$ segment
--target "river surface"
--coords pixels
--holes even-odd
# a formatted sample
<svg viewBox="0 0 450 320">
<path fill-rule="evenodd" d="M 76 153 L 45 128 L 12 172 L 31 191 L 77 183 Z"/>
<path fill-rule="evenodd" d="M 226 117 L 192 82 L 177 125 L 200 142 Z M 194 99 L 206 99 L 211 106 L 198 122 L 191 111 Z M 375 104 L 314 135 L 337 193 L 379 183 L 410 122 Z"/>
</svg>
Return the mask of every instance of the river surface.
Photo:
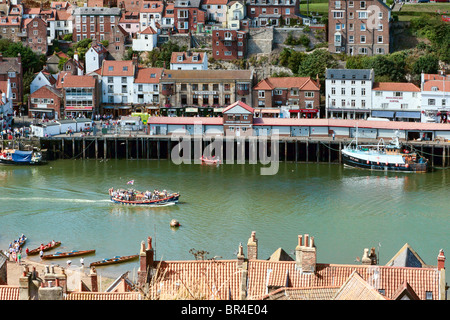
<svg viewBox="0 0 450 320">
<path fill-rule="evenodd" d="M 439 249 L 450 255 L 450 204 L 449 199 L 450 171 L 441 169 L 427 174 L 409 174 L 377 173 L 346 168 L 337 164 L 280 163 L 277 175 L 260 175 L 261 165 L 241 164 L 224 164 L 217 167 L 197 164 L 175 164 L 168 160 L 57 160 L 38 167 L 0 166 L 0 248 L 4 250 L 23 233 L 29 238 L 25 247 L 33 249 L 43 242 L 62 241 L 61 247 L 47 252 L 96 249 L 95 255 L 84 256 L 85 264 L 105 258 L 139 253 L 141 241 L 152 235 L 157 260 L 194 260 L 191 249 L 208 251 L 207 258 L 235 259 L 239 244 L 243 243 L 245 255 L 247 241 L 253 230 L 257 233 L 260 259 L 266 259 L 280 247 L 293 257 L 298 235 L 308 234 L 315 237 L 318 263 L 356 264 L 355 259 L 362 256 L 364 248 L 375 247 L 383 266 L 408 242 L 427 264 L 436 265 Z M 140 190 L 164 189 L 180 192 L 181 196 L 179 205 L 153 208 L 125 206 L 111 203 L 108 196 L 108 188 L 126 188 L 129 180 L 135 180 L 133 188 Z M 128 270 L 132 276 L 140 265 L 136 261 L 98 268 L 98 274 L 114 278 Z M 169 224 L 173 218 L 182 223 L 180 228 L 172 229 Z M 67 259 L 47 260 L 56 264 L 65 264 Z M 79 257 L 73 257 L 73 265 L 79 265 Z"/>
</svg>

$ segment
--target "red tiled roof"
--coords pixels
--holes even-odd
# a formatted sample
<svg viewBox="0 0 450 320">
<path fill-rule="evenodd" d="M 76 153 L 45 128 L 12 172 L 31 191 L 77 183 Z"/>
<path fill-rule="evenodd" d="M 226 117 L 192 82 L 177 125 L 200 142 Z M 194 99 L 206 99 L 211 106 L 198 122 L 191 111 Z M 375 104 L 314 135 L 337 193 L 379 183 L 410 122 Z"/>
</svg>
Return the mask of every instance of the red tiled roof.
<svg viewBox="0 0 450 320">
<path fill-rule="evenodd" d="M 272 90 L 276 88 L 298 88 L 301 90 L 320 90 L 319 85 L 309 77 L 270 77 L 260 81 L 253 89 L 256 90 Z"/>
<path fill-rule="evenodd" d="M 234 300 L 239 299 L 240 278 L 242 271 L 238 269 L 236 260 L 196 260 L 194 261 L 162 261 L 158 270 L 158 274 L 162 277 L 155 286 L 151 286 L 151 296 L 163 299 L 173 299 L 177 298 L 184 299 L 194 299 L 221 300 L 230 299 Z"/>
<path fill-rule="evenodd" d="M 182 63 L 191 64 L 199 64 L 203 63 L 203 61 L 205 53 L 203 52 L 194 52 L 190 54 L 188 54 L 185 52 L 172 52 L 171 59 L 170 63 L 173 64 L 177 63 L 178 64 Z M 193 61 L 193 57 L 194 55 L 198 56 L 198 57 L 197 61 Z M 180 56 L 184 57 L 183 58 L 182 62 L 177 60 L 179 56 Z"/>
<path fill-rule="evenodd" d="M 163 1 L 143 1 L 140 6 L 140 12 L 149 13 L 157 13 L 162 12 L 164 8 L 163 3 Z M 147 9 L 143 6 L 148 5 Z M 153 6 L 156 6 L 154 9 Z"/>
<path fill-rule="evenodd" d="M 159 83 L 163 68 L 138 68 L 136 77 L 134 82 L 137 83 Z M 154 74 L 154 77 L 150 76 Z"/>
<path fill-rule="evenodd" d="M 137 292 L 123 292 L 119 293 L 111 292 L 74 292 L 66 295 L 64 300 L 141 300 L 141 295 Z"/>
<path fill-rule="evenodd" d="M 0 301 L 3 300 L 19 300 L 19 287 L 14 286 L 2 285 L 0 287 Z"/>
<path fill-rule="evenodd" d="M 450 75 L 431 74 L 424 74 L 424 79 L 425 81 L 432 80 L 441 80 L 442 82 L 446 77 L 448 81 L 450 79 Z"/>
<path fill-rule="evenodd" d="M 253 114 L 254 113 L 254 109 L 245 103 L 241 101 L 238 101 L 232 104 L 227 107 L 222 111 L 223 113 L 235 107 L 236 106 L 240 106 Z"/>
<path fill-rule="evenodd" d="M 128 60 L 124 61 L 106 60 L 103 61 L 102 72 L 102 76 L 134 76 L 134 67 L 133 62 Z M 123 69 L 126 67 L 128 69 Z M 112 69 L 109 68 L 112 67 Z"/>
<path fill-rule="evenodd" d="M 88 87 L 95 87 L 96 80 L 94 77 L 90 76 L 83 76 L 73 75 L 69 74 L 71 75 L 66 76 L 64 80 L 63 86 L 64 88 L 75 87 L 87 88 Z"/>
<path fill-rule="evenodd" d="M 418 87 L 412 83 L 391 82 L 375 82 L 372 89 L 376 91 L 395 91 L 416 92 L 420 92 L 420 88 Z"/>
<path fill-rule="evenodd" d="M 141 32 L 139 33 L 144 34 L 157 34 L 157 30 L 156 32 L 151 26 L 149 26 Z"/>
<path fill-rule="evenodd" d="M 439 298 L 439 274 L 436 268 L 413 268 L 357 265 L 348 265 L 316 264 L 316 273 L 312 274 L 301 273 L 297 270 L 295 262 L 272 262 L 260 260 L 250 260 L 248 264 L 248 298 L 258 299 L 266 294 L 266 285 L 284 287 L 286 282 L 286 275 L 288 271 L 289 279 L 292 287 L 315 287 L 342 286 L 352 274 L 355 270 L 370 285 L 376 289 L 384 289 L 386 297 L 390 298 L 405 281 L 409 283 L 418 296 L 425 301 L 426 295 L 426 290 L 432 292 L 435 298 Z M 273 271 L 268 273 L 269 268 Z"/>
<path fill-rule="evenodd" d="M 430 80 L 425 82 L 423 87 L 423 91 L 433 91 L 433 87 L 435 87 L 437 88 L 437 92 L 450 92 L 450 80 L 442 81 L 444 80 Z"/>
</svg>

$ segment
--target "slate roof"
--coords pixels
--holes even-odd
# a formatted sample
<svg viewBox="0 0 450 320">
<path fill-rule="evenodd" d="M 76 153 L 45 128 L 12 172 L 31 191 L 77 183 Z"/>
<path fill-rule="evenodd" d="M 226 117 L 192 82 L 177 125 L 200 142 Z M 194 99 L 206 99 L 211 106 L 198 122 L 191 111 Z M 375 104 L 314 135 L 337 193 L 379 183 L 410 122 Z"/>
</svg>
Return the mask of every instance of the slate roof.
<svg viewBox="0 0 450 320">
<path fill-rule="evenodd" d="M 120 16 L 121 14 L 121 9 L 116 7 L 109 8 L 107 7 L 75 7 L 77 8 L 73 9 L 72 15 L 115 15 Z"/>
<path fill-rule="evenodd" d="M 373 70 L 369 69 L 327 69 L 326 72 L 326 79 L 345 80 L 372 80 Z"/>
</svg>

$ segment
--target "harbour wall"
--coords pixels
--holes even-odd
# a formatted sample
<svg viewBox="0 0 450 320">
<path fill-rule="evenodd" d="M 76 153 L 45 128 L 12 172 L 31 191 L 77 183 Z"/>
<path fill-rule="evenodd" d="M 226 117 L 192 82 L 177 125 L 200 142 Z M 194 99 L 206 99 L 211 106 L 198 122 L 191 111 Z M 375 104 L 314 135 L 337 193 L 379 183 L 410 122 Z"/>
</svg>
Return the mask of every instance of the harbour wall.
<svg viewBox="0 0 450 320">
<path fill-rule="evenodd" d="M 46 150 L 45 155 L 48 160 L 65 159 L 102 159 L 171 160 L 174 155 L 194 161 L 195 150 L 200 150 L 201 154 L 215 143 L 216 147 L 212 155 L 221 156 L 222 160 L 228 159 L 226 163 L 242 161 L 249 163 L 262 154 L 271 156 L 273 151 L 278 153 L 278 161 L 284 161 L 314 163 L 342 163 L 341 149 L 353 140 L 350 138 L 312 137 L 280 137 L 276 140 L 266 139 L 262 142 L 255 137 L 236 137 L 217 140 L 211 136 L 202 137 L 201 142 L 192 140 L 188 142 L 189 148 L 182 148 L 181 139 L 175 140 L 170 136 L 154 136 L 144 135 L 138 136 L 119 135 L 115 136 L 53 137 L 39 139 L 39 145 L 41 149 Z M 433 166 L 446 168 L 450 162 L 450 143 L 438 141 L 401 141 L 406 146 L 411 147 L 430 161 Z M 376 144 L 379 140 L 373 139 L 358 139 L 360 144 Z"/>
</svg>

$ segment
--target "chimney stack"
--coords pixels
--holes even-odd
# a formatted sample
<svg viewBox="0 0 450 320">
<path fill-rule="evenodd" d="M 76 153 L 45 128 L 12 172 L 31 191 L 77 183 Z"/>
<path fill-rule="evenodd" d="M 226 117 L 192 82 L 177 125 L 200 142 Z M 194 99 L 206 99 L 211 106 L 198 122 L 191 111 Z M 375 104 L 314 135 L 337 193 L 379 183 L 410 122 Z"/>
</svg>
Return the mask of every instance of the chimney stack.
<svg viewBox="0 0 450 320">
<path fill-rule="evenodd" d="M 244 256 L 242 243 L 240 243 L 238 250 L 237 258 L 238 262 L 238 267 L 242 267 L 243 264 L 245 260 L 245 256 Z"/>
<path fill-rule="evenodd" d="M 94 292 L 98 292 L 98 282 L 97 275 L 95 267 L 93 267 L 90 269 L 90 273 L 89 276 L 91 280 L 91 291 Z"/>
<path fill-rule="evenodd" d="M 296 254 L 296 269 L 297 269 L 304 273 L 314 273 L 316 269 L 316 256 L 317 258 L 316 248 L 314 242 L 314 237 L 305 234 L 303 238 L 300 234 L 298 237 L 298 244 L 295 250 Z M 303 240 L 304 237 L 304 242 Z"/>
<path fill-rule="evenodd" d="M 152 238 L 149 236 L 147 239 L 146 259 L 146 268 L 153 268 L 154 258 L 154 251 L 152 247 Z"/>
<path fill-rule="evenodd" d="M 446 260 L 443 249 L 442 248 L 439 252 L 437 259 L 438 261 L 438 266 L 437 264 L 438 270 L 446 269 L 445 268 L 445 260 Z"/>
<path fill-rule="evenodd" d="M 141 243 L 140 258 L 140 264 L 139 271 L 141 272 L 145 272 L 147 268 L 146 261 L 146 256 L 145 243 L 143 240 Z"/>
<path fill-rule="evenodd" d="M 369 254 L 369 249 L 367 248 L 364 249 L 364 252 L 361 261 L 363 265 L 376 265 L 377 263 L 377 258 L 374 247 L 372 247 Z"/>
<path fill-rule="evenodd" d="M 256 260 L 258 255 L 258 241 L 256 238 L 256 232 L 254 231 L 252 231 L 251 236 L 248 241 L 247 246 L 247 251 L 248 259 L 251 260 Z"/>
</svg>

